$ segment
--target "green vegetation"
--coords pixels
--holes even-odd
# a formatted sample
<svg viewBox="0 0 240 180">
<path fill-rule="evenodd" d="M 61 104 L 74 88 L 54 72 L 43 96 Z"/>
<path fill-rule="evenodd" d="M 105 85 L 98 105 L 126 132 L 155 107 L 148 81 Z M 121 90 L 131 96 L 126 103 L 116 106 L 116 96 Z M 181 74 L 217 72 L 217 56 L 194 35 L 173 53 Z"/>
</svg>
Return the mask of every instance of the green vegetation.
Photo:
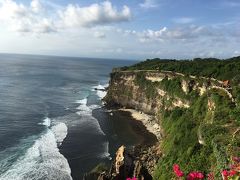
<svg viewBox="0 0 240 180">
<path fill-rule="evenodd" d="M 148 99 L 152 99 L 157 96 L 157 88 L 155 87 L 159 86 L 159 83 L 157 82 L 153 83 L 145 78 L 145 73 L 143 72 L 138 72 L 137 74 L 136 72 L 135 84 L 139 86 L 141 90 L 143 90 L 145 93 Z"/>
<path fill-rule="evenodd" d="M 206 59 L 180 60 L 182 61 L 155 59 L 145 61 L 132 66 L 115 69 L 111 75 L 114 80 L 112 91 L 108 91 L 108 97 L 120 96 L 124 101 L 130 100 L 133 96 L 135 101 L 139 101 L 147 103 L 150 102 L 160 108 L 157 114 L 158 119 L 164 132 L 164 136 L 161 145 L 161 149 L 164 155 L 160 159 L 157 165 L 154 175 L 154 180 L 175 178 L 172 170 L 173 164 L 179 164 L 184 173 L 188 173 L 194 171 L 200 171 L 206 174 L 210 172 L 214 173 L 216 179 L 220 179 L 222 169 L 228 169 L 231 157 L 236 156 L 240 156 L 240 93 L 240 57 L 223 60 L 210 58 Z M 215 86 L 227 87 L 222 83 L 209 78 L 214 78 L 220 80 L 230 80 L 230 85 L 227 89 L 212 87 Z M 177 101 L 190 104 L 190 108 L 180 108 L 173 105 Z M 161 79 L 161 81 L 153 82 L 147 78 L 152 76 L 155 78 L 154 74 Z M 182 85 L 186 83 L 186 87 L 183 92 Z M 125 80 L 130 77 L 133 81 Z M 171 71 L 164 74 L 163 71 Z M 157 71 L 162 72 L 156 75 Z M 181 72 L 183 75 L 176 74 Z M 146 70 L 155 70 L 153 71 L 144 71 Z"/>
<path fill-rule="evenodd" d="M 182 81 L 180 77 L 176 77 L 178 78 L 174 78 L 170 80 L 166 79 L 166 78 L 161 81 L 161 87 L 164 91 L 168 92 L 168 94 L 174 97 L 178 97 L 181 98 L 186 99 L 189 97 L 182 91 L 181 82 Z"/>
<path fill-rule="evenodd" d="M 200 76 L 218 78 L 216 79 L 223 80 L 230 79 L 234 80 L 234 82 L 240 83 L 240 74 L 239 76 L 240 68 L 240 57 L 234 57 L 236 58 L 232 58 L 224 60 L 223 60 L 212 58 L 206 58 L 204 59 L 198 58 L 191 60 L 173 60 L 154 58 L 156 59 L 149 59 L 129 67 L 124 67 L 120 69 L 122 70 L 159 70 L 172 71 L 182 73 L 188 75 Z"/>
<path fill-rule="evenodd" d="M 106 171 L 108 170 L 108 166 L 106 164 L 102 163 L 98 164 L 95 168 L 91 170 L 91 173 L 97 173 L 101 172 Z"/>
<path fill-rule="evenodd" d="M 161 99 L 165 108 L 159 109 L 158 120 L 164 130 L 165 136 L 162 141 L 161 146 L 164 156 L 159 159 L 154 175 L 154 179 L 170 179 L 174 177 L 172 170 L 173 164 L 179 164 L 181 168 L 184 172 L 200 171 L 205 173 L 214 172 L 216 179 L 220 179 L 222 169 L 228 168 L 231 156 L 240 156 L 240 130 L 238 130 L 240 123 L 240 57 L 230 59 L 222 60 L 210 58 L 206 59 L 180 60 L 182 61 L 156 59 L 148 60 L 129 67 L 125 67 L 118 69 L 130 73 L 135 73 L 136 77 L 134 82 L 146 95 L 149 100 L 155 100 L 157 93 L 157 89 L 161 89 L 165 91 L 170 98 L 165 98 Z M 188 93 L 183 92 L 181 82 L 185 80 L 191 83 L 196 83 L 200 86 L 204 84 L 208 85 L 208 78 L 211 77 L 220 80 L 230 80 L 231 89 L 227 90 L 232 94 L 235 102 L 232 102 L 225 90 L 219 89 L 212 89 L 200 96 L 196 89 L 189 89 Z M 135 70 L 144 70 L 169 71 L 182 73 L 186 76 L 177 76 L 170 79 L 166 78 L 159 82 L 152 82 L 145 78 L 147 71 L 130 72 Z M 187 100 L 191 103 L 191 107 L 187 109 L 179 108 L 167 108 L 171 106 L 172 100 L 177 97 L 183 100 Z M 190 74 L 196 76 L 195 82 L 191 82 Z M 207 77 L 205 79 L 198 77 Z"/>
<path fill-rule="evenodd" d="M 164 155 L 159 161 L 154 175 L 154 179 L 167 179 L 174 176 L 171 170 L 174 163 L 178 163 L 184 172 L 199 171 L 206 173 L 214 172 L 216 177 L 220 176 L 219 172 L 223 169 L 228 167 L 229 158 L 234 155 L 239 157 L 240 153 L 237 148 L 240 143 L 240 138 L 232 139 L 233 128 L 234 129 L 238 128 L 234 121 L 230 122 L 232 116 L 228 113 L 232 111 L 231 109 L 236 109 L 228 99 L 225 99 L 214 91 L 209 96 L 205 95 L 196 99 L 192 106 L 188 109 L 182 109 L 178 108 L 168 111 L 160 111 L 159 119 L 161 119 L 161 125 L 165 132 L 165 137 L 163 140 L 161 147 Z M 210 125 L 206 120 L 209 109 L 208 111 L 207 103 L 209 99 L 215 103 L 216 111 L 212 116 L 213 121 Z M 203 140 L 203 144 L 199 144 L 199 140 Z"/>
</svg>

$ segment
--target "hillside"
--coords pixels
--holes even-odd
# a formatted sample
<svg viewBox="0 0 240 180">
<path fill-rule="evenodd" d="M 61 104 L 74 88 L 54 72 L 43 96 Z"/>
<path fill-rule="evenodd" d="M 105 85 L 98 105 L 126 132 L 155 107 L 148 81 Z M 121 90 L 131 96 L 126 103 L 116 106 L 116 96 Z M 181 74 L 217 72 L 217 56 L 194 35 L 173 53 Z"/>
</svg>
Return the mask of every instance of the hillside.
<svg viewBox="0 0 240 180">
<path fill-rule="evenodd" d="M 239 74 L 240 70 L 240 57 L 225 60 L 211 59 L 199 59 L 179 61 L 175 60 L 166 60 L 154 59 L 145 61 L 129 67 L 125 67 L 114 69 L 112 73 L 107 95 L 104 99 L 109 106 L 117 106 L 134 109 L 154 116 L 154 122 L 159 124 L 162 129 L 162 138 L 160 141 L 160 147 L 162 154 L 152 175 L 153 179 L 160 180 L 170 179 L 175 177 L 172 168 L 174 164 L 178 164 L 185 174 L 195 171 L 200 171 L 205 174 L 212 173 L 216 179 L 221 179 L 221 171 L 225 169 L 229 169 L 229 164 L 233 163 L 232 157 L 240 157 L 240 78 Z M 143 165 L 147 162 L 142 162 Z"/>
<path fill-rule="evenodd" d="M 215 78 L 221 80 L 231 79 L 238 78 L 239 81 L 239 76 L 237 76 L 240 71 L 240 57 L 235 57 L 233 58 L 226 59 L 222 60 L 213 58 L 208 58 L 202 59 L 200 58 L 196 58 L 192 60 L 187 60 L 161 59 L 157 58 L 153 59 L 147 59 L 147 60 L 134 65 L 132 66 L 119 68 L 122 70 L 159 70 L 172 71 L 185 74 L 186 75 L 202 76 L 211 78 Z"/>
</svg>

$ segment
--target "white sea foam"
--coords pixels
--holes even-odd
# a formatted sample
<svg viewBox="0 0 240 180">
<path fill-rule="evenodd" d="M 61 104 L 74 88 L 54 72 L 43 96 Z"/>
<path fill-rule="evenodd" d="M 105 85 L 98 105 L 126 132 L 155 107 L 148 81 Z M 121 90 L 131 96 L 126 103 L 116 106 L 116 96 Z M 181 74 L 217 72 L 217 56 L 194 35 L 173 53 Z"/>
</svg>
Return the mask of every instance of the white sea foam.
<svg viewBox="0 0 240 180">
<path fill-rule="evenodd" d="M 57 146 L 60 146 L 65 138 L 66 138 L 67 134 L 67 127 L 65 123 L 60 123 L 56 125 L 51 128 L 51 129 L 55 136 L 57 144 L 59 145 Z"/>
<path fill-rule="evenodd" d="M 95 127 L 97 132 L 99 132 L 101 134 L 105 135 L 105 134 L 102 130 L 100 126 L 98 121 L 92 116 L 92 110 L 102 107 L 98 105 L 95 105 L 87 106 L 87 98 L 80 100 L 77 101 L 82 103 L 78 103 L 81 104 L 75 109 L 80 110 L 75 113 L 83 117 L 80 119 L 84 120 L 82 119 L 89 121 L 89 123 L 93 124 L 93 127 Z"/>
<path fill-rule="evenodd" d="M 83 98 L 85 99 L 77 100 L 74 102 L 80 104 L 85 104 L 86 106 L 87 102 L 87 98 Z"/>
<path fill-rule="evenodd" d="M 97 92 L 97 96 L 98 95 L 100 99 L 102 99 L 106 96 L 107 92 L 106 91 L 102 91 L 98 90 Z"/>
<path fill-rule="evenodd" d="M 94 86 L 93 89 L 93 90 L 97 89 L 96 92 L 96 93 L 100 100 L 101 99 L 102 99 L 106 96 L 107 92 L 105 90 L 106 86 L 107 88 L 109 84 L 101 85 L 99 84 L 98 86 Z"/>
<path fill-rule="evenodd" d="M 83 98 L 85 99 L 75 101 L 80 105 L 75 109 L 80 110 L 75 113 L 81 116 L 81 121 L 87 121 L 88 126 L 89 125 L 91 124 L 91 127 L 96 129 L 93 131 L 98 133 L 105 136 L 105 134 L 101 128 L 99 123 L 97 119 L 92 116 L 92 111 L 98 108 L 100 108 L 103 106 L 95 104 L 93 105 L 87 105 L 87 98 Z M 105 85 L 101 85 L 95 86 L 91 89 L 94 91 L 96 91 L 97 96 L 101 99 L 106 96 L 106 92 L 101 90 L 106 89 L 104 88 L 108 86 L 108 84 Z M 110 161 L 111 159 L 109 152 L 109 142 L 105 142 L 104 144 L 103 142 L 103 153 L 102 153 L 98 156 L 101 158 L 108 158 Z M 102 89 L 100 90 L 94 90 L 96 89 Z"/>
<path fill-rule="evenodd" d="M 14 165 L 12 165 L 10 169 L 4 173 L 0 175 L 0 180 L 39 180 L 37 179 L 52 180 L 54 179 L 59 180 L 71 180 L 71 171 L 68 163 L 66 158 L 60 153 L 58 148 L 57 143 L 62 143 L 63 139 L 66 137 L 67 133 L 66 125 L 63 122 L 54 126 L 50 129 L 47 129 L 46 133 L 42 135 L 24 155 L 18 159 Z"/>
<path fill-rule="evenodd" d="M 97 109 L 102 107 L 102 106 L 94 104 L 95 105 L 91 105 L 88 107 L 92 110 Z"/>
<path fill-rule="evenodd" d="M 87 98 L 85 98 L 81 100 L 78 100 L 78 102 L 80 105 L 75 109 L 79 110 L 77 113 L 77 114 L 82 115 L 91 115 L 92 114 L 92 110 L 87 106 Z"/>
<path fill-rule="evenodd" d="M 110 160 L 113 158 L 110 156 L 109 149 L 109 142 L 105 142 L 104 144 L 103 142 L 104 153 L 99 156 L 102 158 L 108 158 Z"/>
<path fill-rule="evenodd" d="M 51 123 L 51 119 L 47 117 L 47 118 L 44 119 L 42 124 L 48 127 L 50 127 Z"/>
<path fill-rule="evenodd" d="M 51 119 L 47 117 L 43 120 L 43 122 L 37 124 L 42 125 L 43 125 L 47 127 L 50 127 L 51 123 Z"/>
</svg>

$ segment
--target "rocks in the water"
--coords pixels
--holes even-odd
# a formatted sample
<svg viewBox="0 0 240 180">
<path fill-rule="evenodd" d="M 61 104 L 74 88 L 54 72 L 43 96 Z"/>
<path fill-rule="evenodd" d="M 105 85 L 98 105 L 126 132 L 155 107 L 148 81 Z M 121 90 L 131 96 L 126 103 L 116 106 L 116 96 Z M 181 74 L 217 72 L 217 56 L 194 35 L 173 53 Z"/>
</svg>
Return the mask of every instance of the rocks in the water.
<svg viewBox="0 0 240 180">
<path fill-rule="evenodd" d="M 107 91 L 106 87 L 105 89 L 94 88 L 95 91 L 103 91 L 103 92 Z"/>
<path fill-rule="evenodd" d="M 115 165 L 115 170 L 118 175 L 120 171 L 120 167 L 124 164 L 125 159 L 123 158 L 125 158 L 124 155 L 125 147 L 123 146 L 121 146 L 118 150 L 116 154 Z"/>
<path fill-rule="evenodd" d="M 138 146 L 133 148 L 135 149 L 127 149 L 126 147 L 122 146 L 120 147 L 116 153 L 116 157 L 109 171 L 105 171 L 86 174 L 84 177 L 84 180 L 125 180 L 128 178 L 136 177 L 139 180 L 152 180 L 152 175 L 156 164 L 161 154 L 159 147 L 159 143 L 155 145 L 150 147 L 146 147 Z"/>
</svg>

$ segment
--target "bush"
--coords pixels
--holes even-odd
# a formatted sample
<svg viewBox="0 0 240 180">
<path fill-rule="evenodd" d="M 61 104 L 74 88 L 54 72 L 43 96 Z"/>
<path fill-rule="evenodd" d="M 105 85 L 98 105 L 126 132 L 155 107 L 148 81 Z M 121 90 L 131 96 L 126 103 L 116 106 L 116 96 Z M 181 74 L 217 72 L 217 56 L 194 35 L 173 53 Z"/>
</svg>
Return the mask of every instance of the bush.
<svg viewBox="0 0 240 180">
<path fill-rule="evenodd" d="M 161 59 L 157 58 L 153 59 L 149 59 L 145 61 L 136 64 L 127 68 L 125 67 L 121 69 L 124 70 L 161 70 L 177 72 L 186 74 L 187 75 L 203 76 L 208 77 L 213 77 L 221 80 L 234 79 L 234 83 L 239 81 L 239 76 L 235 76 L 240 72 L 240 57 L 234 57 L 236 58 L 232 58 L 224 60 L 223 60 L 212 58 L 204 58 L 206 59 L 197 58 L 193 60 L 184 60 L 178 61 L 174 59 Z"/>
</svg>

